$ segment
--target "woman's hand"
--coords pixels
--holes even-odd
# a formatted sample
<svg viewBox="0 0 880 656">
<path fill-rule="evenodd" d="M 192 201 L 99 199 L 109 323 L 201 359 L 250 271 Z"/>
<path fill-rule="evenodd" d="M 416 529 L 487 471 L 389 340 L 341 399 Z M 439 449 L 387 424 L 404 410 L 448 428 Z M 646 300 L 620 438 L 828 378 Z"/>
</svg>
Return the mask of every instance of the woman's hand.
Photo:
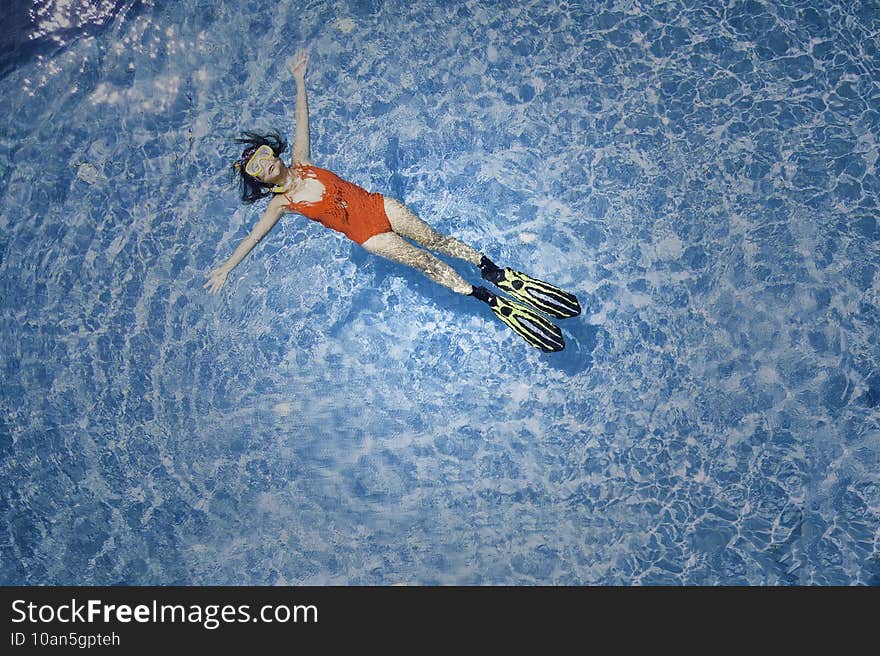
<svg viewBox="0 0 880 656">
<path fill-rule="evenodd" d="M 299 50 L 295 55 L 293 61 L 289 63 L 289 68 L 294 77 L 298 80 L 304 80 L 308 61 L 308 53 L 304 50 Z"/>
<path fill-rule="evenodd" d="M 225 267 L 220 267 L 205 275 L 210 280 L 202 287 L 206 289 L 210 287 L 210 293 L 214 294 L 218 293 L 225 283 L 229 272 Z"/>
</svg>

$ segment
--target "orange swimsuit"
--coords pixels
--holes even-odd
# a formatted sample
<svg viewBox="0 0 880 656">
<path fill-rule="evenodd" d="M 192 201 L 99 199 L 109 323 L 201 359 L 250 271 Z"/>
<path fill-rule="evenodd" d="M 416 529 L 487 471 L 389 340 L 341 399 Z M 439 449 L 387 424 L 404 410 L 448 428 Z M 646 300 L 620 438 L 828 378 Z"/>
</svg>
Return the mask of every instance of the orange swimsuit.
<svg viewBox="0 0 880 656">
<path fill-rule="evenodd" d="M 309 165 L 296 165 L 295 169 L 304 178 L 312 178 L 318 180 L 324 187 L 323 196 L 317 201 L 294 201 L 285 194 L 288 203 L 285 208 L 297 212 L 332 229 L 343 233 L 350 239 L 361 245 L 375 235 L 391 231 L 392 228 L 384 208 L 384 198 L 381 194 L 368 192 L 359 186 L 344 180 L 328 170 Z"/>
</svg>

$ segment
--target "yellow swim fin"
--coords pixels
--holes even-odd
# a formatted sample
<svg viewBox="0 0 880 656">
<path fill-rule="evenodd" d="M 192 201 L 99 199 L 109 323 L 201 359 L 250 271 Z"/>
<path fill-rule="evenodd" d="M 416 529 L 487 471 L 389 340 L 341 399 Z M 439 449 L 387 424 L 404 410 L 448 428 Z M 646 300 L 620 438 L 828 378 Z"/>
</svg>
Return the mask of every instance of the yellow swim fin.
<svg viewBox="0 0 880 656">
<path fill-rule="evenodd" d="M 483 278 L 491 282 L 520 301 L 526 303 L 550 316 L 562 319 L 576 316 L 580 314 L 581 308 L 576 296 L 553 285 L 509 268 L 502 269 L 483 256 L 480 266 Z"/>
<path fill-rule="evenodd" d="M 531 345 L 545 352 L 557 352 L 564 350 L 565 344 L 560 328 L 552 322 L 523 304 L 505 298 L 491 293 L 484 287 L 475 287 L 472 295 L 487 303 L 498 318 Z"/>
</svg>

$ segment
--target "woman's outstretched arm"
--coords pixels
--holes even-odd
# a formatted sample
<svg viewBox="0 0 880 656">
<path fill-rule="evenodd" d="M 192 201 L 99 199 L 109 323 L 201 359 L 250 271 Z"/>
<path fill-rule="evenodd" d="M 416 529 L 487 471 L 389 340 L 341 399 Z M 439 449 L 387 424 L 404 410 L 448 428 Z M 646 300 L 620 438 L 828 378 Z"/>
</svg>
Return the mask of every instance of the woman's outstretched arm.
<svg viewBox="0 0 880 656">
<path fill-rule="evenodd" d="M 277 222 L 282 214 L 282 196 L 277 195 L 272 200 L 260 219 L 251 232 L 241 243 L 229 259 L 219 267 L 205 275 L 210 280 L 204 285 L 206 289 L 210 288 L 210 294 L 216 294 L 224 286 L 229 272 L 242 261 Z"/>
<path fill-rule="evenodd" d="M 308 55 L 305 51 L 299 50 L 290 64 L 290 69 L 296 81 L 295 120 L 296 124 L 294 144 L 292 158 L 293 163 L 308 163 L 310 159 L 310 145 L 309 124 L 307 95 L 305 83 L 305 75 L 308 62 Z"/>
</svg>

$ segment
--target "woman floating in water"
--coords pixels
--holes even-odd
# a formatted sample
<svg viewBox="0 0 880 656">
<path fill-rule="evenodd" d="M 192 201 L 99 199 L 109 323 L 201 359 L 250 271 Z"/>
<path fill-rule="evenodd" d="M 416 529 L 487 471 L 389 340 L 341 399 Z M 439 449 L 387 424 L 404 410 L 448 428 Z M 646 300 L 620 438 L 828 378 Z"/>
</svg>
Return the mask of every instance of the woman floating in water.
<svg viewBox="0 0 880 656">
<path fill-rule="evenodd" d="M 366 190 L 310 163 L 310 144 L 305 76 L 308 56 L 300 50 L 290 65 L 297 87 L 295 110 L 296 128 L 291 165 L 285 165 L 280 158 L 287 145 L 277 133 L 263 135 L 247 131 L 237 142 L 248 145 L 234 166 L 238 172 L 243 202 L 250 203 L 270 195 L 269 205 L 252 231 L 223 265 L 206 275 L 210 279 L 205 285 L 213 295 L 223 287 L 229 273 L 269 231 L 285 212 L 296 212 L 342 233 L 372 253 L 416 268 L 430 278 L 457 293 L 473 296 L 488 304 L 497 317 L 533 346 L 547 352 L 563 350 L 564 342 L 560 329 L 536 310 L 557 318 L 573 317 L 580 313 L 580 306 L 574 295 L 509 268 L 500 268 L 475 249 L 451 237 L 439 234 L 400 201 Z M 433 250 L 468 262 L 480 268 L 482 277 L 520 301 L 513 301 L 491 292 L 483 286 L 472 286 L 450 267 L 425 249 Z M 414 246 L 408 239 L 423 247 Z"/>
</svg>

